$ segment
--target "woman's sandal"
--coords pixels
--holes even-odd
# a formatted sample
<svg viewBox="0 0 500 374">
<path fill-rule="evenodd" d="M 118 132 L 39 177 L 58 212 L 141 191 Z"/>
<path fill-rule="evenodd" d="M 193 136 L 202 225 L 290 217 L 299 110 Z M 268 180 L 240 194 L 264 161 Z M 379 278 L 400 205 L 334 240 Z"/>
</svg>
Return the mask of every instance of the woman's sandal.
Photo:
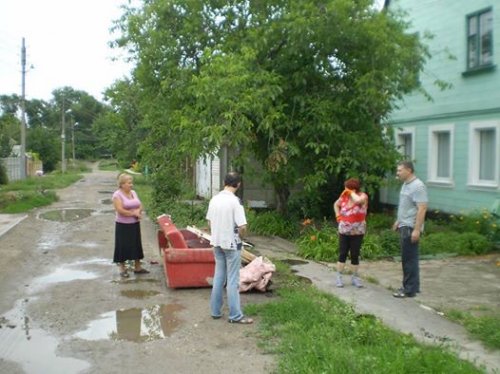
<svg viewBox="0 0 500 374">
<path fill-rule="evenodd" d="M 254 322 L 253 319 L 245 317 L 242 318 L 238 320 L 234 320 L 230 319 L 228 321 L 229 323 L 242 324 L 252 324 Z"/>
<path fill-rule="evenodd" d="M 139 269 L 141 270 L 134 270 L 134 274 L 146 274 L 150 273 L 149 271 L 143 268 Z"/>
<path fill-rule="evenodd" d="M 128 272 L 126 270 L 121 272 L 120 271 L 120 276 L 123 278 L 128 278 L 129 276 Z"/>
</svg>

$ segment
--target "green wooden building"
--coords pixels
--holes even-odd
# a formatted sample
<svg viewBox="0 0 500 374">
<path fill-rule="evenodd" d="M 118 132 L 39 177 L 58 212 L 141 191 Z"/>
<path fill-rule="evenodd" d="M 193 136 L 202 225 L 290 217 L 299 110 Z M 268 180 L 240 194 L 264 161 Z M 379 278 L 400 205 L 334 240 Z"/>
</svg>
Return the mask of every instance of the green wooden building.
<svg viewBox="0 0 500 374">
<path fill-rule="evenodd" d="M 412 31 L 424 35 L 430 33 L 434 37 L 426 42 L 432 55 L 428 61 L 421 77 L 422 85 L 431 96 L 432 100 L 417 92 L 406 97 L 397 110 L 391 114 L 390 121 L 394 128 L 396 145 L 404 155 L 415 162 L 416 174 L 428 185 L 429 209 L 452 213 L 465 213 L 476 210 L 491 209 L 500 202 L 500 71 L 498 65 L 500 61 L 500 0 L 386 0 L 385 7 L 390 10 L 402 9 L 411 23 Z M 397 205 L 399 188 L 394 187 L 381 192 L 381 202 Z M 450 88 L 442 90 L 435 84 L 437 79 L 450 84 Z"/>
</svg>

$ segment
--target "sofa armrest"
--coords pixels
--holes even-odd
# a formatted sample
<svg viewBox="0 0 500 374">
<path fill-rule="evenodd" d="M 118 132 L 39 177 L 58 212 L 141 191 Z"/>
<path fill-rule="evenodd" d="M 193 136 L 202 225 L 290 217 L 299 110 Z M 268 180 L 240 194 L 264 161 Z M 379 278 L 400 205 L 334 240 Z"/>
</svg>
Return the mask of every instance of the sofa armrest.
<svg viewBox="0 0 500 374">
<path fill-rule="evenodd" d="M 164 256 L 167 262 L 176 263 L 214 263 L 215 261 L 214 254 L 212 248 L 164 248 Z"/>
</svg>

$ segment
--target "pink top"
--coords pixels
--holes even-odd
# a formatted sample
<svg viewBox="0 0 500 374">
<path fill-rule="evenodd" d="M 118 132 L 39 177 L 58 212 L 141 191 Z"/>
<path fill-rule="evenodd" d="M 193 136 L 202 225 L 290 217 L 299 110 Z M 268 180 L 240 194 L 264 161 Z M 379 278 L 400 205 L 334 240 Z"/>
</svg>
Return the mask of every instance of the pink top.
<svg viewBox="0 0 500 374">
<path fill-rule="evenodd" d="M 131 210 L 139 208 L 142 205 L 135 191 L 131 190 L 132 198 L 129 198 L 119 189 L 114 192 L 112 196 L 113 200 L 117 198 L 121 199 L 122 203 L 122 207 L 127 210 Z M 124 216 L 116 212 L 116 217 L 115 221 L 119 223 L 129 224 L 138 222 L 137 217 L 133 216 Z"/>
<path fill-rule="evenodd" d="M 367 212 L 367 204 L 364 205 L 360 205 L 353 202 L 348 198 L 342 199 L 341 197 L 339 216 L 338 233 L 345 235 L 364 235 L 366 232 L 366 222 L 365 220 Z M 361 193 L 363 195 L 367 194 Z"/>
</svg>

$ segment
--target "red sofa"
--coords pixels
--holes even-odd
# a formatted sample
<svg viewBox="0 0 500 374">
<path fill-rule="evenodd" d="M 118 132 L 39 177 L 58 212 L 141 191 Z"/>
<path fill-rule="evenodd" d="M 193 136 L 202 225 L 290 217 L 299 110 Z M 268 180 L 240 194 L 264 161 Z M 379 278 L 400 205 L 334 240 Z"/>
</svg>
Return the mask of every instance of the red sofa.
<svg viewBox="0 0 500 374">
<path fill-rule="evenodd" d="M 160 250 L 163 255 L 164 270 L 167 284 L 168 287 L 173 288 L 205 287 L 211 287 L 215 268 L 215 261 L 212 247 L 208 241 L 185 229 L 178 229 L 169 215 L 164 214 L 156 218 L 159 225 L 158 236 L 158 242 Z"/>
</svg>

